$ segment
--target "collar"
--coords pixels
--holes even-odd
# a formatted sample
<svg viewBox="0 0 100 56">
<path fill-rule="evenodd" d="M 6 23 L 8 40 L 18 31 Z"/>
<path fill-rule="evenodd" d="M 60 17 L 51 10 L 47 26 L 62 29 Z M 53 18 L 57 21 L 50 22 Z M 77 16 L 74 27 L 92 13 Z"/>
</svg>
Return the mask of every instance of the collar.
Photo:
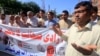
<svg viewBox="0 0 100 56">
<path fill-rule="evenodd" d="M 93 22 L 97 23 L 98 19 L 98 17 L 96 17 L 96 18 Z"/>
<path fill-rule="evenodd" d="M 86 28 L 91 30 L 92 28 L 93 22 L 88 22 L 90 23 L 86 24 L 85 28 Z"/>
<path fill-rule="evenodd" d="M 89 24 L 88 22 L 82 30 L 77 30 L 79 31 L 90 30 L 92 30 L 92 26 L 95 24 L 93 22 L 89 22 Z M 78 27 L 77 24 L 75 22 L 75 27 L 79 28 Z"/>
</svg>

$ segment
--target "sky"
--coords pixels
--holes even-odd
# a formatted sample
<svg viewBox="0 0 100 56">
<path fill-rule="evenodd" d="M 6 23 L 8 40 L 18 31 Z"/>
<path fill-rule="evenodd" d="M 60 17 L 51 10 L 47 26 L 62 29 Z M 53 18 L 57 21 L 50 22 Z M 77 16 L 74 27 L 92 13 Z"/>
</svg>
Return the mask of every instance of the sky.
<svg viewBox="0 0 100 56">
<path fill-rule="evenodd" d="M 59 14 L 64 10 L 68 10 L 68 11 L 71 15 L 74 10 L 75 5 L 81 0 L 44 0 L 44 4 L 45 6 L 44 7 L 46 11 L 51 10 L 56 10 L 57 14 Z M 35 2 L 38 6 L 39 4 L 39 7 L 43 9 L 43 0 L 20 0 L 18 1 L 25 2 Z"/>
</svg>

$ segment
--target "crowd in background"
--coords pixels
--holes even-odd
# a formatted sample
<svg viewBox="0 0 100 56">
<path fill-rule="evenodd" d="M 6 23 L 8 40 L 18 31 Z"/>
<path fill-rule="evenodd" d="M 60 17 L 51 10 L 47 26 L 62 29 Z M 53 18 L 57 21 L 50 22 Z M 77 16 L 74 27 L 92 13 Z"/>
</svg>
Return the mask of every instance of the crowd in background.
<svg viewBox="0 0 100 56">
<path fill-rule="evenodd" d="M 45 28 L 50 27 L 55 24 L 59 24 L 60 28 L 64 29 L 68 29 L 74 22 L 75 24 L 75 19 L 73 14 L 70 20 L 69 17 L 69 12 L 67 10 L 63 10 L 60 16 L 58 17 L 54 15 L 56 14 L 52 11 L 46 12 L 45 11 L 41 9 L 38 13 L 35 14 L 34 12 L 30 11 L 26 12 L 22 11 L 18 14 L 20 15 L 9 15 L 7 19 L 6 16 L 6 14 L 1 14 L 0 17 L 0 24 L 6 24 L 10 26 L 18 27 L 31 28 L 36 28 L 41 27 L 42 29 L 42 27 L 44 28 L 47 27 Z M 97 11 L 98 13 L 97 7 L 94 7 L 93 11 L 93 15 L 91 17 L 91 21 L 94 21 L 96 24 L 98 20 Z"/>
<path fill-rule="evenodd" d="M 59 24 L 61 28 L 68 28 L 73 24 L 71 20 L 68 19 L 69 15 L 69 12 L 67 10 L 63 10 L 60 17 L 58 19 L 56 15 L 55 17 L 55 13 L 51 11 L 47 12 L 47 14 L 44 10 L 40 10 L 38 13 L 34 14 L 34 12 L 30 11 L 26 12 L 22 11 L 18 14 L 20 15 L 8 15 L 8 17 L 6 17 L 6 14 L 1 14 L 0 17 L 0 24 L 5 24 L 11 26 L 18 27 L 31 28 L 44 27 L 42 28 L 49 27 L 50 27 L 55 24 Z"/>
</svg>

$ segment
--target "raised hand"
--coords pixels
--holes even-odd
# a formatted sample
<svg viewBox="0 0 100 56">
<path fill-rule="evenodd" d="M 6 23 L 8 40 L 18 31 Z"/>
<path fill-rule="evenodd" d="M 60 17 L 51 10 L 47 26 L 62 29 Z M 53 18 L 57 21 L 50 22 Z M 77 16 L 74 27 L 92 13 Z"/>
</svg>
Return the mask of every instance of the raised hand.
<svg viewBox="0 0 100 56">
<path fill-rule="evenodd" d="M 52 30 L 53 28 L 54 32 L 60 36 L 62 35 L 62 34 L 59 24 L 55 24 L 57 25 L 53 25 Z"/>
</svg>

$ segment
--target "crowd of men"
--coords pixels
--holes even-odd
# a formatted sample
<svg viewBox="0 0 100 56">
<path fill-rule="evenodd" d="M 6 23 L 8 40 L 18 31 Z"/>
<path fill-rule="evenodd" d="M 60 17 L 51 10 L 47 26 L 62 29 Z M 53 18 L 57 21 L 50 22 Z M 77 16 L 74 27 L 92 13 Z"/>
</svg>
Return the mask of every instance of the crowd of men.
<svg viewBox="0 0 100 56">
<path fill-rule="evenodd" d="M 30 11 L 26 12 L 22 11 L 18 14 L 20 15 L 9 15 L 8 19 L 7 17 L 6 19 L 6 14 L 0 14 L 0 24 L 5 24 L 10 26 L 19 27 L 30 28 L 31 26 L 31 28 L 46 27 L 46 28 L 49 27 L 53 26 L 55 24 L 59 24 L 60 28 L 65 29 L 71 28 L 70 27 L 74 22 L 75 24 L 75 21 L 74 14 L 71 18 L 71 20 L 67 18 L 69 18 L 69 12 L 67 10 L 63 10 L 60 16 L 59 17 L 58 19 L 57 16 L 55 16 L 54 12 L 50 11 L 46 13 L 45 12 L 44 10 L 40 10 L 38 13 L 34 14 L 34 12 Z M 94 21 L 96 23 L 99 21 L 97 13 L 98 11 L 97 7 L 94 7 L 92 11 L 93 11 L 93 15 L 91 17 L 91 21 Z"/>
<path fill-rule="evenodd" d="M 69 14 L 67 10 L 63 10 L 60 17 L 58 18 L 56 18 L 54 13 L 51 11 L 50 11 L 46 13 L 45 12 L 44 10 L 40 10 L 35 16 L 34 12 L 30 11 L 29 11 L 25 14 L 26 13 L 22 11 L 19 15 L 10 15 L 9 18 L 9 23 L 6 23 L 5 16 L 5 14 L 1 14 L 0 16 L 1 16 L 0 20 L 0 24 L 6 24 L 10 26 L 18 27 L 31 28 L 36 28 L 40 27 L 47 28 L 52 28 L 56 34 L 57 33 L 62 38 L 66 41 L 67 41 L 68 44 L 66 48 L 65 55 L 66 56 L 86 56 L 84 55 L 89 56 L 100 56 L 100 23 L 99 16 L 97 14 L 98 10 L 97 7 L 93 6 L 92 6 L 91 2 L 87 1 L 82 1 L 80 2 L 76 5 L 74 9 L 75 9 L 72 17 L 72 20 L 68 20 Z M 62 29 L 69 29 L 69 31 L 67 31 L 67 32 L 63 34 L 61 30 Z"/>
<path fill-rule="evenodd" d="M 33 14 L 35 13 L 31 11 L 26 12 L 22 11 L 18 14 L 20 15 L 9 15 L 7 19 L 6 14 L 1 14 L 0 17 L 0 24 L 5 24 L 11 26 L 18 27 L 31 28 L 45 27 L 48 28 L 46 27 L 50 27 L 54 24 L 60 23 L 58 24 L 62 27 L 60 28 L 69 28 L 72 24 L 71 20 L 68 19 L 69 15 L 68 11 L 67 10 L 63 10 L 60 17 L 58 19 L 55 15 L 54 12 L 50 11 L 46 13 L 45 12 L 44 10 L 40 10 L 37 14 Z"/>
</svg>

